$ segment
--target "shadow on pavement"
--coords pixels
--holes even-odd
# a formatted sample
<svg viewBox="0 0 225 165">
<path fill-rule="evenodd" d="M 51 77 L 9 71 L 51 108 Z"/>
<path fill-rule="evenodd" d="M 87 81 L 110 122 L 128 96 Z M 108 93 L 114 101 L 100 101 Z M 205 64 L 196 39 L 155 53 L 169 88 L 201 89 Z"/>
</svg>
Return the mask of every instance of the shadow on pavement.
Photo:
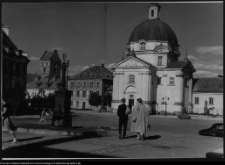
<svg viewBox="0 0 225 165">
<path fill-rule="evenodd" d="M 28 141 L 33 140 L 40 139 L 44 137 L 45 136 L 40 136 L 40 137 L 26 138 L 22 139 L 18 138 L 17 140 L 20 142 Z"/>
<path fill-rule="evenodd" d="M 161 138 L 161 136 L 159 135 L 156 135 L 152 136 L 148 136 L 144 138 L 147 140 L 155 140 Z"/>
<path fill-rule="evenodd" d="M 98 135 L 98 136 L 77 137 L 64 137 L 56 139 L 47 140 L 39 142 L 35 142 L 31 144 L 29 144 L 18 146 L 7 148 L 6 149 L 2 151 L 2 157 L 5 158 L 117 158 L 105 155 L 91 154 L 92 153 L 65 150 L 61 149 L 55 149 L 47 148 L 45 147 L 51 145 L 56 144 L 63 143 L 71 141 L 75 141 L 77 140 L 90 138 L 103 137 Z"/>
</svg>

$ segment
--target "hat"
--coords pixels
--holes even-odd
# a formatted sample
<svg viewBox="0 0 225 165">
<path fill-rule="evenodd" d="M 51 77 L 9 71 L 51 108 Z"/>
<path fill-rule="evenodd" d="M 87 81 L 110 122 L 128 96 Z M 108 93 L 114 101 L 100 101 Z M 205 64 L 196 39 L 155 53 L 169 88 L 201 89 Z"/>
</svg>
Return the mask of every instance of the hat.
<svg viewBox="0 0 225 165">
<path fill-rule="evenodd" d="M 140 103 L 142 103 L 142 100 L 143 99 L 139 98 L 136 100 Z"/>
<path fill-rule="evenodd" d="M 123 98 L 120 100 L 125 103 L 127 101 L 125 100 L 127 99 Z"/>
</svg>

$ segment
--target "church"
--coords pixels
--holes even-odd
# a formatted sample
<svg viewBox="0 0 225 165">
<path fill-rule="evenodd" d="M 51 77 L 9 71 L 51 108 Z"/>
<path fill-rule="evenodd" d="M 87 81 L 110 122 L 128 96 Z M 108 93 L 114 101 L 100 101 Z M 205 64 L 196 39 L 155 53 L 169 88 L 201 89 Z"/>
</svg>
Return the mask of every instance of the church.
<svg viewBox="0 0 225 165">
<path fill-rule="evenodd" d="M 159 19 L 161 6 L 157 3 L 151 3 L 149 6 L 149 18 L 145 21 L 139 24 L 132 32 L 126 47 L 125 56 L 123 56 L 121 61 L 116 64 L 112 67 L 113 75 L 113 92 L 112 107 L 115 112 L 121 103 L 122 98 L 126 98 L 126 103 L 131 108 L 135 105 L 137 98 L 142 98 L 143 102 L 152 114 L 174 114 L 182 112 L 182 111 L 191 112 L 193 107 L 192 100 L 193 74 L 196 70 L 186 56 L 182 61 L 177 60 L 180 55 L 178 40 L 175 33 L 171 27 Z"/>
</svg>

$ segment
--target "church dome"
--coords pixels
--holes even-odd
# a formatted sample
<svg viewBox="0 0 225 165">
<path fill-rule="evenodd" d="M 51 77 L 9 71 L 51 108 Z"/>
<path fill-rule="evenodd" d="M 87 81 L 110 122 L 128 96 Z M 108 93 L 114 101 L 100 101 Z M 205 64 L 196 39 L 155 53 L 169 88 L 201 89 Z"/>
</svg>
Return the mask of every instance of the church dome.
<svg viewBox="0 0 225 165">
<path fill-rule="evenodd" d="M 136 42 L 140 40 L 147 40 L 145 41 L 153 40 L 166 41 L 170 42 L 174 42 L 175 45 L 178 45 L 178 41 L 176 36 L 172 28 L 167 24 L 162 21 L 158 18 L 156 19 L 149 19 L 143 22 L 136 27 L 131 34 L 129 39 L 129 43 L 132 42 Z"/>
</svg>

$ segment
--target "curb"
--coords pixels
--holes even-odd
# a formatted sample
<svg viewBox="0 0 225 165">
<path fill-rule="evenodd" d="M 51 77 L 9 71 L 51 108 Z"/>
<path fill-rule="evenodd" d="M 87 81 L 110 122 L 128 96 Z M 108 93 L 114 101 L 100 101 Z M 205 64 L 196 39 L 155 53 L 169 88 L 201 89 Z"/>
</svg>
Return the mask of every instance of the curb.
<svg viewBox="0 0 225 165">
<path fill-rule="evenodd" d="M 39 129 L 26 128 L 22 127 L 18 127 L 17 130 L 17 132 L 31 133 L 38 134 L 46 135 L 57 136 L 55 135 L 62 136 L 77 136 L 75 137 L 84 136 L 88 136 L 99 135 L 103 136 L 101 135 L 105 135 L 108 133 L 103 129 L 98 129 L 100 128 L 95 129 L 85 130 L 81 130 L 75 131 L 71 130 L 67 131 L 57 130 Z"/>
</svg>

